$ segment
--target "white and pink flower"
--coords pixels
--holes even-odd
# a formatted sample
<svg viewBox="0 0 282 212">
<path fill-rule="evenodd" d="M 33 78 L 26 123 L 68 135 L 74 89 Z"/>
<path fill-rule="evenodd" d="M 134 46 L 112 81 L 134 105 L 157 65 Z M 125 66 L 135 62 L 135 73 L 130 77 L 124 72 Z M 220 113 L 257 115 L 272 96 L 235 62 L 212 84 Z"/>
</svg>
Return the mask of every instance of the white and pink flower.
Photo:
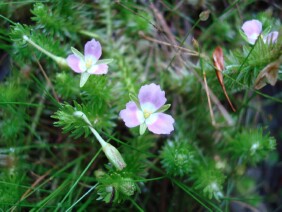
<svg viewBox="0 0 282 212">
<path fill-rule="evenodd" d="M 173 124 L 174 120 L 171 116 L 164 113 L 163 112 L 168 109 L 170 105 L 165 105 L 166 100 L 165 96 L 165 92 L 161 90 L 160 86 L 153 83 L 151 84 L 142 86 L 138 94 L 138 98 L 134 99 L 126 104 L 126 108 L 120 112 L 120 116 L 124 121 L 126 126 L 130 128 L 135 127 L 140 125 L 140 134 L 143 134 L 147 127 L 149 131 L 150 131 L 156 134 L 170 134 L 174 129 Z"/>
<path fill-rule="evenodd" d="M 255 44 L 256 41 L 262 32 L 262 24 L 260 21 L 256 20 L 251 20 L 244 22 L 244 24 L 242 25 L 242 29 L 246 36 L 249 43 L 251 44 Z M 279 33 L 276 31 L 272 31 L 274 32 L 271 32 L 264 37 L 263 38 L 264 43 L 270 44 L 271 43 L 275 43 L 277 40 Z"/>
<path fill-rule="evenodd" d="M 82 87 L 86 82 L 91 74 L 99 75 L 106 74 L 108 71 L 108 63 L 112 62 L 112 59 L 99 60 L 102 54 L 102 49 L 100 43 L 94 39 L 91 39 L 93 40 L 87 42 L 84 47 L 84 55 L 74 48 L 72 47 L 71 49 L 73 53 L 67 57 L 67 63 L 72 70 L 77 73 L 81 73 L 80 87 Z"/>
</svg>

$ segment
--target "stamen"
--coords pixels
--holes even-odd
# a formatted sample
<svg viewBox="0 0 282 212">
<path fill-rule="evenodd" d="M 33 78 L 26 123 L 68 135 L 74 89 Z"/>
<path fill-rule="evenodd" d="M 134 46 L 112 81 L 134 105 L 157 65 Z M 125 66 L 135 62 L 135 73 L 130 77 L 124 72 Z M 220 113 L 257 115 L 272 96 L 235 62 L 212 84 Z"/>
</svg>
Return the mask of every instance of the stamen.
<svg viewBox="0 0 282 212">
<path fill-rule="evenodd" d="M 93 61 L 90 59 L 88 59 L 85 61 L 85 65 L 88 70 L 92 65 Z"/>
<path fill-rule="evenodd" d="M 149 118 L 149 117 L 152 113 L 146 110 L 145 109 L 143 113 L 144 115 L 145 120 L 146 119 Z"/>
</svg>

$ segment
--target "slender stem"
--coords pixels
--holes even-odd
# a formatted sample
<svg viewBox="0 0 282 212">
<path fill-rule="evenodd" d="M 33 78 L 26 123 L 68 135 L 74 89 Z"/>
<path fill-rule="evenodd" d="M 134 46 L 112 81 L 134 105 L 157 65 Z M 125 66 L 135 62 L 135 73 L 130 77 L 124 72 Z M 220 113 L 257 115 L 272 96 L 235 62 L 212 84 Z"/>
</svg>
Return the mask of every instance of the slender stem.
<svg viewBox="0 0 282 212">
<path fill-rule="evenodd" d="M 27 137 L 26 144 L 29 145 L 31 141 L 32 137 L 32 135 L 36 133 L 36 131 L 35 131 L 37 126 L 39 122 L 39 120 L 44 108 L 44 103 L 46 99 L 46 95 L 43 94 L 41 97 L 41 98 L 38 105 L 40 106 L 36 109 L 36 111 L 34 117 L 32 121 L 30 132 Z M 47 82 L 45 89 L 47 91 L 49 91 L 50 87 Z"/>
<path fill-rule="evenodd" d="M 167 42 L 161 41 L 145 35 L 144 33 L 140 31 L 138 34 L 139 34 L 139 36 L 149 41 L 150 41 L 160 44 L 168 46 L 174 47 L 185 52 L 187 52 L 187 54 L 195 56 L 200 56 L 205 57 L 201 55 L 197 52 L 193 50 L 191 50 L 187 48 L 182 47 L 177 45 L 171 44 Z"/>
<path fill-rule="evenodd" d="M 84 175 L 93 163 L 100 153 L 101 152 L 101 148 L 94 156 L 88 164 L 86 168 L 83 171 L 78 178 L 74 183 L 68 192 L 59 204 L 62 205 L 65 201 L 67 198 L 72 192 L 79 182 L 80 180 Z M 58 210 L 59 209 L 55 210 L 58 211 Z"/>
<path fill-rule="evenodd" d="M 107 0 L 106 14 L 107 30 L 107 36 L 109 41 L 111 41 L 112 33 L 112 21 L 111 16 L 112 18 L 111 7 L 111 1 L 109 0 Z"/>
<path fill-rule="evenodd" d="M 137 208 L 139 212 L 144 212 L 144 211 L 132 198 L 128 199 L 131 201 L 133 205 Z"/>
<path fill-rule="evenodd" d="M 93 190 L 97 187 L 98 184 L 97 184 L 92 187 L 83 195 L 74 203 L 73 202 L 72 206 L 67 209 L 66 212 L 70 211 L 74 206 L 78 203 L 86 196 Z"/>
<path fill-rule="evenodd" d="M 107 145 L 107 144 L 95 129 L 91 126 L 89 126 L 90 129 L 93 133 L 103 148 L 104 147 Z"/>
<path fill-rule="evenodd" d="M 42 66 L 38 60 L 36 61 L 39 67 L 39 68 L 47 82 L 47 84 L 50 88 L 51 89 L 54 96 L 57 101 L 60 102 L 59 98 L 50 79 L 48 77 Z"/>
<path fill-rule="evenodd" d="M 202 58 L 198 58 L 200 59 L 200 66 L 202 70 L 203 73 L 204 85 L 207 97 L 209 110 L 210 111 L 210 115 L 213 127 L 214 125 L 215 127 L 216 123 L 213 111 L 211 102 L 210 98 L 209 89 L 206 78 L 206 73 L 204 69 L 203 62 Z M 199 45 L 197 45 L 199 55 L 201 52 L 201 50 Z"/>
<path fill-rule="evenodd" d="M 77 111 L 73 114 L 80 117 L 81 117 L 88 125 L 90 129 L 97 139 L 101 145 L 103 149 L 107 144 L 108 143 L 104 141 L 104 140 L 99 134 L 93 127 L 91 123 L 87 117 L 84 113 L 80 111 Z"/>
<path fill-rule="evenodd" d="M 57 62 L 59 65 L 63 66 L 67 66 L 67 62 L 66 62 L 65 58 L 60 57 L 55 55 L 44 49 L 40 46 L 38 45 L 34 42 L 28 37 L 25 34 L 23 37 L 24 41 L 25 40 L 30 44 L 43 53 Z"/>
<path fill-rule="evenodd" d="M 119 152 L 115 147 L 108 143 L 104 141 L 104 140 L 99 134 L 92 126 L 89 120 L 85 114 L 81 111 L 78 111 L 74 112 L 74 116 L 76 116 L 82 118 L 88 125 L 88 126 L 92 132 L 99 142 L 102 147 L 102 149 L 106 156 L 109 160 L 116 168 L 117 170 L 121 170 L 125 168 L 126 166 L 126 164 L 124 160 Z"/>
<path fill-rule="evenodd" d="M 247 61 L 252 52 L 259 41 L 259 37 L 261 37 L 261 33 L 258 38 L 255 42 L 255 43 L 252 47 L 247 56 L 244 60 L 242 64 L 240 66 L 237 72 L 240 73 L 241 70 Z"/>
<path fill-rule="evenodd" d="M 0 17 L 7 21 L 8 22 L 14 25 L 16 25 L 16 23 L 4 16 L 0 14 Z M 10 3 L 10 2 L 9 1 L 9 3 Z"/>
<path fill-rule="evenodd" d="M 209 110 L 210 112 L 210 116 L 212 121 L 212 125 L 215 126 L 216 124 L 216 123 L 212 107 L 210 98 L 209 89 L 206 78 L 206 74 L 205 72 L 203 73 L 204 79 L 204 83 L 207 97 L 208 101 Z"/>
<path fill-rule="evenodd" d="M 193 26 L 192 26 L 191 30 L 187 32 L 184 38 L 181 42 L 179 46 L 181 47 L 185 44 L 184 43 L 188 37 L 192 32 L 196 26 L 197 26 L 200 21 L 200 20 L 199 18 Z M 168 70 L 168 69 L 171 65 L 176 56 L 179 52 L 180 50 L 178 49 L 171 60 L 170 61 L 169 65 L 167 66 L 166 70 Z"/>
<path fill-rule="evenodd" d="M 85 30 L 80 30 L 79 32 L 80 34 L 88 36 L 94 38 L 99 38 L 99 35 L 89 31 Z"/>
</svg>

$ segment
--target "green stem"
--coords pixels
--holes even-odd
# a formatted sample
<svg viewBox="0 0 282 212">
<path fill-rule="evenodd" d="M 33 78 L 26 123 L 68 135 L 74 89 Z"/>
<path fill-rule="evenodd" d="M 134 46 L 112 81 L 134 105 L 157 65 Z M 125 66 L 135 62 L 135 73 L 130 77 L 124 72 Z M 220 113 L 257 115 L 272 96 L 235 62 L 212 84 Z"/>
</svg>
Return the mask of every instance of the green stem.
<svg viewBox="0 0 282 212">
<path fill-rule="evenodd" d="M 109 41 L 111 40 L 112 34 L 112 23 L 111 16 L 112 18 L 111 7 L 111 1 L 109 0 L 107 0 L 106 15 L 107 31 L 107 36 Z"/>
<path fill-rule="evenodd" d="M 97 139 L 101 145 L 103 149 L 106 145 L 107 147 L 107 142 L 104 141 L 104 140 L 94 128 L 93 128 L 91 123 L 87 117 L 84 113 L 80 111 L 76 111 L 75 114 L 75 115 L 82 118 L 88 125 L 90 129 Z"/>
<path fill-rule="evenodd" d="M 90 129 L 93 133 L 101 145 L 103 149 L 106 145 L 107 147 L 107 144 L 95 129 L 91 126 L 89 126 Z"/>
<path fill-rule="evenodd" d="M 29 38 L 29 37 L 25 35 L 24 34 L 23 39 L 26 41 L 38 50 L 45 54 L 46 55 L 51 58 L 55 61 L 61 66 L 65 66 L 66 67 L 68 66 L 65 58 L 60 57 L 55 55 L 44 49 L 40 46 L 38 45 Z"/>
<path fill-rule="evenodd" d="M 99 35 L 89 31 L 85 30 L 80 30 L 79 32 L 80 34 L 88 36 L 93 38 L 97 38 L 98 40 L 99 36 Z"/>
<path fill-rule="evenodd" d="M 83 119 L 88 125 L 88 126 L 101 145 L 102 147 L 102 149 L 106 156 L 109 160 L 116 168 L 116 169 L 121 170 L 125 168 L 126 166 L 126 162 L 125 164 L 124 160 L 119 152 L 115 147 L 108 143 L 104 141 L 102 137 L 99 134 L 92 126 L 89 120 L 86 115 L 82 112 L 80 111 L 76 111 L 74 114 L 74 115 Z"/>
<path fill-rule="evenodd" d="M 62 205 L 70 194 L 71 194 L 74 189 L 79 182 L 80 180 L 84 175 L 96 159 L 100 153 L 101 152 L 101 148 L 91 160 L 88 164 L 86 168 L 83 171 L 75 182 L 72 186 L 68 192 L 59 204 Z M 59 209 L 55 210 L 58 211 L 58 210 Z"/>
<path fill-rule="evenodd" d="M 181 47 L 185 44 L 184 43 L 188 37 L 198 24 L 201 20 L 199 18 L 193 26 L 192 26 L 191 30 L 187 32 L 184 38 L 181 42 L 179 46 L 180 47 Z M 168 69 L 171 65 L 173 61 L 179 52 L 180 50 L 178 49 L 170 61 L 168 67 L 167 65 L 166 72 Z"/>
<path fill-rule="evenodd" d="M 29 145 L 32 138 L 32 135 L 36 133 L 36 131 L 35 131 L 38 124 L 39 120 L 44 108 L 44 103 L 46 99 L 46 95 L 42 95 L 42 96 L 38 105 L 40 106 L 36 109 L 36 110 L 33 121 L 32 122 L 31 127 L 30 131 L 31 130 L 27 138 L 27 140 L 26 144 Z M 50 88 L 51 87 L 47 84 L 45 87 L 45 90 L 48 92 Z"/>
<path fill-rule="evenodd" d="M 71 210 L 76 204 L 77 206 L 77 202 L 78 203 L 86 196 L 90 193 L 92 193 L 90 192 L 96 188 L 98 184 L 97 184 L 95 185 L 88 190 L 85 194 L 82 194 L 84 195 L 80 197 L 76 202 L 71 205 L 71 207 L 70 207 L 65 211 L 67 212 Z"/>
</svg>

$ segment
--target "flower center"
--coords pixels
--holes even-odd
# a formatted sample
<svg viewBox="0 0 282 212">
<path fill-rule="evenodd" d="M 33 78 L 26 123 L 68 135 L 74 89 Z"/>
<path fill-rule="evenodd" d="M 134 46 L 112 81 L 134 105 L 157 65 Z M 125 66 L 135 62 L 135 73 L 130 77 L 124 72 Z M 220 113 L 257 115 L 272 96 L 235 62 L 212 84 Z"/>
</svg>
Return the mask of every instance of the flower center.
<svg viewBox="0 0 282 212">
<path fill-rule="evenodd" d="M 91 59 L 86 59 L 85 64 L 86 68 L 88 69 L 92 66 L 93 62 L 93 60 Z"/>
<path fill-rule="evenodd" d="M 143 111 L 144 117 L 145 119 L 149 118 L 149 117 L 152 113 L 146 110 Z"/>
</svg>

